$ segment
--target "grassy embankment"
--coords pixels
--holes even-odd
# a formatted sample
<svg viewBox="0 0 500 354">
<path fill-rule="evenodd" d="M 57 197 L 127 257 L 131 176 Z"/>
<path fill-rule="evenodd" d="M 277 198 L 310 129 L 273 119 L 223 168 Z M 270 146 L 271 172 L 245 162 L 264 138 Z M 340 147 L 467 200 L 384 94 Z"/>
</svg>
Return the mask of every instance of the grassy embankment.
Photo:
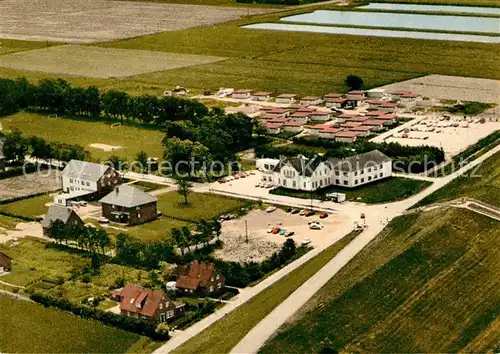
<svg viewBox="0 0 500 354">
<path fill-rule="evenodd" d="M 407 215 L 394 219 L 382 233 L 352 261 L 328 282 L 300 312 L 293 321 L 282 328 L 275 338 L 266 344 L 260 353 L 317 353 L 326 347 L 346 352 L 485 352 L 498 346 L 498 331 L 500 327 L 500 265 L 497 260 L 500 249 L 500 231 L 499 222 L 467 210 L 451 208 Z"/>
<path fill-rule="evenodd" d="M 415 206 L 422 206 L 439 202 L 447 201 L 463 197 L 472 197 L 494 205 L 500 208 L 500 153 L 496 153 L 476 168 L 468 171 L 462 176 L 457 178 L 442 188 L 433 193 L 422 200 Z"/>
<path fill-rule="evenodd" d="M 227 353 L 258 323 L 300 286 L 318 271 L 352 240 L 356 237 L 356 233 L 351 233 L 333 245 L 286 276 L 281 279 L 229 314 L 174 351 L 177 354 L 199 353 L 212 354 Z"/>
<path fill-rule="evenodd" d="M 79 352 L 96 353 L 123 353 L 136 343 L 139 349 L 147 339 L 134 334 L 106 326 L 98 322 L 81 319 L 71 314 L 49 308 L 45 308 L 38 304 L 17 300 L 6 295 L 0 294 L 0 320 L 2 324 L 2 334 L 0 342 L 0 351 L 4 352 L 61 353 Z"/>
<path fill-rule="evenodd" d="M 345 193 L 348 201 L 354 201 L 363 202 L 369 204 L 387 203 L 405 199 L 423 190 L 432 184 L 431 182 L 404 178 L 391 178 L 375 182 L 356 188 L 329 187 L 315 193 L 311 193 L 302 191 L 298 191 L 282 188 L 275 189 L 270 192 L 272 194 L 283 195 L 306 199 L 311 199 L 311 195 L 315 199 L 320 198 L 326 194 L 336 192 L 341 193 Z"/>
</svg>

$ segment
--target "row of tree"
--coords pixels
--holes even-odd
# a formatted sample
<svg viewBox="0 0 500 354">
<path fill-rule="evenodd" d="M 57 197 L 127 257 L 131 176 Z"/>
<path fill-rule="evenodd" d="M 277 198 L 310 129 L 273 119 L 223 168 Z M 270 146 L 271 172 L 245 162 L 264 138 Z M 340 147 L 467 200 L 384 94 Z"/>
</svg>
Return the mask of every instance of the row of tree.
<svg viewBox="0 0 500 354">
<path fill-rule="evenodd" d="M 43 79 L 37 85 L 31 83 L 24 78 L 19 78 L 15 80 L 0 79 L 0 115 L 12 114 L 20 109 L 28 109 L 48 114 L 69 115 L 79 115 L 97 117 L 103 115 L 117 119 L 163 126 L 166 121 L 187 120 L 195 122 L 205 116 L 209 111 L 207 107 L 198 101 L 176 97 L 159 98 L 151 95 L 131 96 L 124 91 L 110 90 L 102 93 L 96 86 L 80 87 L 73 87 L 66 81 L 62 79 Z"/>
<path fill-rule="evenodd" d="M 15 130 L 12 132 L 4 135 L 5 140 L 3 150 L 3 152 L 7 161 L 11 161 L 15 164 L 19 164 L 25 161 L 25 156 L 29 153 L 34 158 L 48 160 L 55 159 L 61 161 L 67 162 L 73 159 L 82 160 L 90 160 L 90 153 L 81 146 L 62 143 L 49 142 L 41 138 L 35 136 L 27 138 L 23 136 L 19 130 Z"/>
</svg>

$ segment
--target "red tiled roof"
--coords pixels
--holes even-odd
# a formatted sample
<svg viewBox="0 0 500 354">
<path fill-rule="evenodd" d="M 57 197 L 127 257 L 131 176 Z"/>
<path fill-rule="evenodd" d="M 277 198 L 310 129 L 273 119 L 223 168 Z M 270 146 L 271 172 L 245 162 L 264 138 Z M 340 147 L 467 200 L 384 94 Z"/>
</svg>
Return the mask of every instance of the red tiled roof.
<svg viewBox="0 0 500 354">
<path fill-rule="evenodd" d="M 336 137 L 344 137 L 349 138 L 356 137 L 360 134 L 359 133 L 347 131 L 342 131 L 338 133 L 337 132 Z"/>
<path fill-rule="evenodd" d="M 264 111 L 271 111 L 275 109 L 276 109 L 276 107 L 270 106 L 263 106 L 259 108 L 259 110 Z"/>
<path fill-rule="evenodd" d="M 233 90 L 233 94 L 244 94 L 253 92 L 253 90 L 247 89 L 239 89 L 234 91 Z"/>
<path fill-rule="evenodd" d="M 120 303 L 120 309 L 124 311 L 135 313 L 148 317 L 153 317 L 158 309 L 160 302 L 164 300 L 166 296 L 164 292 L 160 290 L 155 290 L 147 289 L 134 285 L 127 284 L 119 293 L 115 290 L 114 295 L 118 295 L 122 297 L 122 301 Z"/>
<path fill-rule="evenodd" d="M 177 288 L 185 288 L 195 290 L 199 287 L 203 287 L 207 285 L 208 282 L 214 274 L 215 270 L 215 266 L 214 264 L 201 261 L 193 261 L 188 267 L 184 267 L 181 269 L 182 275 L 178 279 L 176 285 Z M 272 124 L 266 124 L 267 126 Z M 196 288 L 192 287 L 196 286 Z"/>
<path fill-rule="evenodd" d="M 362 125 L 355 127 L 351 127 L 350 130 L 353 131 L 371 131 L 372 128 Z"/>
<path fill-rule="evenodd" d="M 378 111 L 369 111 L 371 112 L 367 112 L 366 111 L 365 116 L 372 117 L 378 117 L 384 115 L 384 112 Z"/>
<path fill-rule="evenodd" d="M 390 94 L 399 95 L 411 93 L 411 91 L 403 90 L 393 90 L 395 91 L 391 91 Z"/>
<path fill-rule="evenodd" d="M 294 113 L 289 117 L 294 118 L 303 118 L 308 117 L 312 114 L 309 112 L 300 112 L 298 111 Z"/>
<path fill-rule="evenodd" d="M 257 117 L 260 119 L 266 120 L 277 119 L 276 115 L 268 114 L 264 114 Z"/>
<path fill-rule="evenodd" d="M 400 95 L 400 97 L 409 98 L 415 98 L 420 96 L 419 94 L 408 92 L 410 93 L 405 93 Z"/>
<path fill-rule="evenodd" d="M 341 131 L 342 131 L 342 129 L 330 127 L 326 128 L 325 127 L 322 131 L 322 132 L 329 133 L 337 133 Z"/>
<path fill-rule="evenodd" d="M 253 93 L 252 96 L 269 96 L 273 93 L 269 92 L 255 92 L 257 93 Z"/>
<path fill-rule="evenodd" d="M 276 97 L 278 98 L 294 98 L 298 95 L 294 94 L 280 94 L 280 95 Z"/>
<path fill-rule="evenodd" d="M 347 99 L 345 98 L 340 97 L 338 98 L 327 98 L 326 97 L 325 102 L 332 103 L 342 103 L 347 101 Z"/>
<path fill-rule="evenodd" d="M 267 122 L 270 123 L 285 123 L 290 121 L 290 119 L 289 118 L 275 117 L 273 118 L 268 120 Z"/>
<path fill-rule="evenodd" d="M 385 108 L 394 108 L 398 105 L 396 103 L 388 102 L 385 103 L 380 105 L 380 107 Z"/>
<path fill-rule="evenodd" d="M 315 111 L 310 114 L 316 116 L 316 115 L 321 116 L 330 115 L 330 113 L 329 112 L 321 111 Z"/>
<path fill-rule="evenodd" d="M 316 110 L 316 108 L 312 107 L 307 107 L 301 106 L 303 107 L 298 108 L 296 112 L 315 112 Z"/>
<path fill-rule="evenodd" d="M 289 112 L 289 110 L 288 109 L 274 108 L 274 109 L 267 112 L 270 114 L 283 114 Z"/>
<path fill-rule="evenodd" d="M 386 122 L 383 120 L 370 119 L 365 121 L 362 123 L 365 125 L 382 125 Z"/>
<path fill-rule="evenodd" d="M 282 123 L 266 123 L 268 124 L 264 124 L 264 128 L 269 129 L 275 129 L 280 127 L 284 124 Z"/>
<path fill-rule="evenodd" d="M 356 117 L 351 117 L 346 120 L 349 122 L 363 122 L 369 119 L 369 117 L 365 116 L 354 116 Z"/>
<path fill-rule="evenodd" d="M 296 122 L 290 121 L 292 122 L 287 122 L 281 125 L 285 127 L 285 126 L 296 127 L 304 125 L 302 124 L 304 123 Z"/>
<path fill-rule="evenodd" d="M 298 104 L 290 104 L 288 107 L 288 108 L 293 109 L 299 109 L 305 106 Z"/>
<path fill-rule="evenodd" d="M 392 119 L 397 119 L 397 115 L 394 113 L 383 113 L 383 114 L 378 116 L 377 119 L 387 119 L 385 120 Z"/>
<path fill-rule="evenodd" d="M 338 116 L 338 118 L 342 118 L 346 119 L 351 118 L 357 116 L 355 115 L 346 113 L 342 113 L 342 114 Z"/>
<path fill-rule="evenodd" d="M 387 101 L 375 100 L 365 100 L 366 103 L 374 105 L 379 105 L 384 103 Z"/>
<path fill-rule="evenodd" d="M 354 127 L 362 125 L 362 123 L 358 122 L 349 122 L 347 123 L 341 124 L 341 127 L 345 127 L 347 128 Z"/>
</svg>

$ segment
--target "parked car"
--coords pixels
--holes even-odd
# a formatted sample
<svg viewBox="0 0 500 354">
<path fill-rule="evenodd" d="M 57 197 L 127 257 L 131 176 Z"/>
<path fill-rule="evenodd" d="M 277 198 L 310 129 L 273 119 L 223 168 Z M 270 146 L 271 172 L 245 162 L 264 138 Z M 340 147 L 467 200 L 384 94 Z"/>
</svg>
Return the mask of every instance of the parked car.
<svg viewBox="0 0 500 354">
<path fill-rule="evenodd" d="M 323 227 L 323 225 L 319 223 L 313 223 L 309 225 L 309 228 L 312 230 L 321 230 Z"/>
<path fill-rule="evenodd" d="M 157 217 L 159 217 L 163 215 L 164 214 L 160 211 L 157 211 Z"/>
<path fill-rule="evenodd" d="M 295 233 L 292 231 L 287 232 L 285 233 L 285 237 L 289 237 L 294 235 Z"/>
<path fill-rule="evenodd" d="M 304 239 L 301 243 L 303 245 L 309 245 L 311 242 L 312 241 L 308 238 Z"/>
<path fill-rule="evenodd" d="M 286 208 L 286 212 L 289 213 L 291 213 L 293 209 L 291 207 L 287 207 L 289 208 Z"/>
<path fill-rule="evenodd" d="M 279 227 L 275 227 L 272 231 L 272 234 L 278 234 L 281 229 Z"/>
<path fill-rule="evenodd" d="M 225 180 L 227 179 L 221 178 L 217 180 L 219 183 L 226 183 L 227 181 Z"/>
<path fill-rule="evenodd" d="M 328 217 L 328 213 L 324 212 L 322 212 L 319 214 L 319 218 L 324 219 L 322 218 L 326 218 Z"/>
<path fill-rule="evenodd" d="M 279 235 L 285 235 L 287 231 L 285 229 L 281 229 L 279 233 Z"/>
<path fill-rule="evenodd" d="M 315 215 L 315 212 L 312 210 L 306 210 L 304 215 L 307 217 Z"/>
<path fill-rule="evenodd" d="M 301 211 L 299 209 L 295 208 L 290 212 L 293 214 L 297 214 Z"/>
<path fill-rule="evenodd" d="M 305 215 L 306 211 L 307 210 L 302 209 L 304 210 L 300 210 L 299 215 L 301 216 Z"/>
<path fill-rule="evenodd" d="M 273 206 L 269 206 L 271 207 L 266 208 L 266 212 L 270 213 L 275 211 L 276 209 L 277 208 Z"/>
<path fill-rule="evenodd" d="M 99 217 L 98 220 L 99 223 L 109 223 L 109 219 L 108 219 L 104 217 Z"/>
<path fill-rule="evenodd" d="M 256 184 L 255 185 L 256 188 L 261 187 L 261 183 L 258 183 Z"/>
<path fill-rule="evenodd" d="M 363 213 L 361 213 L 360 217 L 361 219 L 365 219 L 365 214 Z"/>
<path fill-rule="evenodd" d="M 270 227 L 267 231 L 267 233 L 272 233 L 275 227 Z"/>
</svg>

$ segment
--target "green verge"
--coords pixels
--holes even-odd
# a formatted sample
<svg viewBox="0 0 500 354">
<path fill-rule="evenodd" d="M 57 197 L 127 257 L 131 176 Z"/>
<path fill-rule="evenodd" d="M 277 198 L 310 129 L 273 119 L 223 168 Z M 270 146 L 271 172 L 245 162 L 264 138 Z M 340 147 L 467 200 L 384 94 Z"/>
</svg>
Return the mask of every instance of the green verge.
<svg viewBox="0 0 500 354">
<path fill-rule="evenodd" d="M 310 260 L 251 299 L 223 318 L 218 321 L 195 337 L 176 349 L 173 353 L 180 354 L 186 354 L 199 353 L 214 354 L 227 353 L 256 325 L 300 286 L 318 271 L 356 237 L 357 233 L 352 232 Z"/>
<path fill-rule="evenodd" d="M 321 199 L 325 194 L 334 192 L 345 193 L 348 201 L 354 201 L 363 202 L 369 204 L 387 203 L 402 200 L 420 192 L 432 184 L 432 182 L 407 178 L 390 178 L 371 183 L 357 188 L 328 187 L 314 193 L 281 188 L 281 187 L 270 191 L 271 194 L 282 195 L 306 199 Z"/>
<path fill-rule="evenodd" d="M 0 229 L 3 228 L 9 230 L 15 230 L 15 226 L 20 223 L 25 222 L 25 221 L 12 217 L 0 214 Z M 1 234 L 1 229 L 0 232 Z"/>
<path fill-rule="evenodd" d="M 2 324 L 2 340 L 0 340 L 0 351 L 4 352 L 59 353 L 74 353 L 78 352 L 95 353 L 122 353 L 139 340 L 140 336 L 100 324 L 95 321 L 83 320 L 73 315 L 56 310 L 43 307 L 37 304 L 13 299 L 9 296 L 0 294 L 0 320 Z"/>
<path fill-rule="evenodd" d="M 27 41 L 7 39 L 0 39 L 0 55 L 2 55 L 21 51 L 32 50 L 44 48 L 58 44 L 54 42 L 38 41 Z"/>
<path fill-rule="evenodd" d="M 500 311 L 500 265 L 497 258 L 500 247 L 500 222 L 464 209 L 450 208 L 402 216 L 395 219 L 364 249 L 323 287 L 300 311 L 292 323 L 287 324 L 261 349 L 260 353 L 318 353 L 327 348 L 332 348 L 339 352 L 373 353 L 448 352 L 492 352 L 498 343 L 498 330 Z"/>
<path fill-rule="evenodd" d="M 418 203 L 415 207 L 423 206 L 435 203 L 448 201 L 463 197 L 472 197 L 494 205 L 500 208 L 500 152 L 495 154 L 486 160 L 477 168 L 473 168 L 435 192 L 431 194 Z"/>
<path fill-rule="evenodd" d="M 52 202 L 52 198 L 47 194 L 43 194 L 38 196 L 9 203 L 0 205 L 0 213 L 5 213 L 11 216 L 17 216 L 29 218 L 36 218 L 43 215 L 47 212 L 47 208 L 46 203 Z"/>
</svg>

